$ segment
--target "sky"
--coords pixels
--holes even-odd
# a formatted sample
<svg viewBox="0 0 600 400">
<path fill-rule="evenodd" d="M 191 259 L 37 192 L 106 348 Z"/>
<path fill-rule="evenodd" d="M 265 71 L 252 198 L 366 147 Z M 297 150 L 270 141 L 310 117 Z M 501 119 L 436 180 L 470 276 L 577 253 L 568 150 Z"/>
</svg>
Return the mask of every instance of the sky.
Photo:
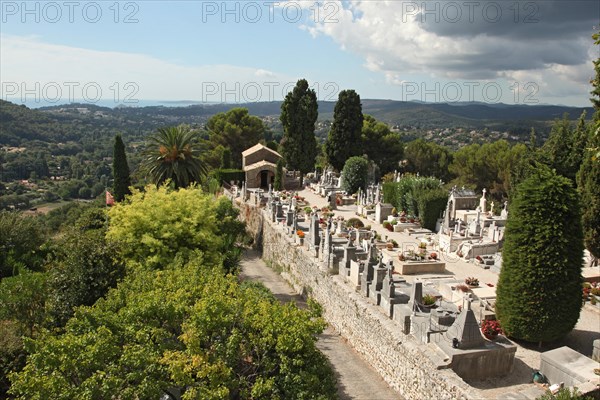
<svg viewBox="0 0 600 400">
<path fill-rule="evenodd" d="M 600 0 L 548 1 L 499 0 L 419 1 L 287 1 L 156 1 L 12 1 L 0 0 L 0 68 L 1 98 L 34 107 L 78 101 L 110 106 L 158 103 L 180 105 L 186 102 L 235 103 L 282 100 L 300 78 L 306 78 L 320 100 L 335 101 L 340 90 L 355 89 L 363 99 L 389 99 L 405 101 L 447 102 L 481 101 L 491 103 L 589 106 L 590 80 L 594 73 L 592 61 L 600 57 L 599 50 L 591 38 L 600 23 Z"/>
</svg>

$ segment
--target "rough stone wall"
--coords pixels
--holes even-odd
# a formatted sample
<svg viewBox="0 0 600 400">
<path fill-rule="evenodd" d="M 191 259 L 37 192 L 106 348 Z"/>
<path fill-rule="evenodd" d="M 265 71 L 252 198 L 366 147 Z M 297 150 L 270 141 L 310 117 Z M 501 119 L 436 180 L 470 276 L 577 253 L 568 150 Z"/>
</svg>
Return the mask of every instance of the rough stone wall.
<svg viewBox="0 0 600 400">
<path fill-rule="evenodd" d="M 355 292 L 336 275 L 331 276 L 321 268 L 317 260 L 304 248 L 294 244 L 292 239 L 285 234 L 281 225 L 277 226 L 262 216 L 263 211 L 253 206 L 241 204 L 241 216 L 246 218 L 248 231 L 256 237 L 261 237 L 263 259 L 268 263 L 282 270 L 282 276 L 300 293 L 307 294 L 323 306 L 324 317 L 363 357 L 368 363 L 378 371 L 385 381 L 405 399 L 476 399 L 482 397 L 480 393 L 468 385 L 450 369 L 437 369 L 435 359 L 442 357 L 433 345 L 419 345 L 413 337 L 402 333 L 399 325 L 388 318 L 377 307 Z"/>
</svg>

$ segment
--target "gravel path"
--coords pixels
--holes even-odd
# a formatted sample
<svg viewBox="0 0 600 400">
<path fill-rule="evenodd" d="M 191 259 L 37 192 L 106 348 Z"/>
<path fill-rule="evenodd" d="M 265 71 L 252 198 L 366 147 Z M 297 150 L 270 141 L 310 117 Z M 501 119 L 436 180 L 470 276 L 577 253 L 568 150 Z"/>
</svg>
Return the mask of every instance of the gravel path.
<svg viewBox="0 0 600 400">
<path fill-rule="evenodd" d="M 338 393 L 341 400 L 396 400 L 402 398 L 394 392 L 368 364 L 332 328 L 328 328 L 320 335 L 316 346 L 326 355 L 333 367 L 338 383 Z M 248 279 L 262 282 L 274 295 L 278 299 L 283 302 L 294 301 L 300 307 L 305 307 L 305 301 L 297 294 L 293 290 L 280 275 L 266 265 L 257 252 L 252 250 L 246 250 L 241 263 L 242 271 L 240 275 L 242 279 Z"/>
</svg>

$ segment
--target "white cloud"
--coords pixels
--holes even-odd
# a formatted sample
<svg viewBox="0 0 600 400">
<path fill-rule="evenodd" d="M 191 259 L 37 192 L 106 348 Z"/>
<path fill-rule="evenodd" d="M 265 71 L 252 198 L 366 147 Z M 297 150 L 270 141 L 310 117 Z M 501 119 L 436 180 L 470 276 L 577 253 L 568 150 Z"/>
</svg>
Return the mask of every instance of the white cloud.
<svg viewBox="0 0 600 400">
<path fill-rule="evenodd" d="M 587 28 L 589 2 L 535 2 L 541 9 L 534 10 L 538 23 L 527 24 L 524 19 L 532 13 L 524 9 L 519 14 L 501 2 L 490 2 L 494 7 L 502 3 L 501 19 L 494 22 L 493 7 L 486 8 L 483 0 L 471 15 L 465 5 L 470 2 L 358 1 L 348 4 L 338 0 L 337 23 L 317 22 L 305 28 L 314 37 L 324 35 L 332 38 L 340 47 L 363 57 L 366 69 L 382 73 L 389 84 L 401 85 L 415 75 L 430 76 L 432 80 L 442 82 L 450 80 L 477 80 L 483 82 L 515 81 L 521 84 L 534 81 L 539 87 L 538 97 L 559 97 L 563 95 L 587 96 L 589 76 L 592 72 L 591 61 L 598 56 Z M 555 20 L 563 17 L 562 30 L 557 30 Z M 458 15 L 449 3 L 463 8 Z M 430 13 L 423 15 L 425 6 Z"/>
<path fill-rule="evenodd" d="M 43 42 L 39 37 L 0 35 L 0 65 L 2 88 L 2 98 L 22 96 L 27 91 L 36 92 L 39 97 L 56 97 L 57 90 L 61 90 L 64 98 L 80 99 L 87 94 L 87 98 L 94 98 L 100 89 L 103 101 L 115 98 L 121 103 L 128 94 L 131 99 L 188 100 L 215 102 L 239 102 L 268 101 L 285 97 L 284 87 L 290 90 L 289 83 L 295 83 L 296 79 L 280 73 L 250 67 L 229 65 L 202 65 L 192 66 L 182 65 L 141 54 L 91 50 Z M 31 100 L 35 94 L 31 93 L 26 97 Z"/>
</svg>

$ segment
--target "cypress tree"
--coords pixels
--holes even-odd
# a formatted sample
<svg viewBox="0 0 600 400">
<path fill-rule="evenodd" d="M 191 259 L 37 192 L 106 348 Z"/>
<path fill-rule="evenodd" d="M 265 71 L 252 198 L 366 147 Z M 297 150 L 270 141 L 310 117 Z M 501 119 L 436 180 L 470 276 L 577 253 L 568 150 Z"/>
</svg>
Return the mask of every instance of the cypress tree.
<svg viewBox="0 0 600 400">
<path fill-rule="evenodd" d="M 353 90 L 344 90 L 339 93 L 338 100 L 335 106 L 332 126 L 325 144 L 325 149 L 328 162 L 336 171 L 341 171 L 347 159 L 353 156 L 358 156 L 362 154 L 361 143 L 361 135 L 363 124 L 362 106 L 360 100 L 360 96 Z"/>
<path fill-rule="evenodd" d="M 113 176 L 114 180 L 113 195 L 115 201 L 122 201 L 127 194 L 130 194 L 129 187 L 131 185 L 129 168 L 125 151 L 125 147 L 121 137 L 121 135 L 116 135 L 115 140 L 113 154 Z"/>
<path fill-rule="evenodd" d="M 280 119 L 283 125 L 284 133 L 280 147 L 284 158 L 288 167 L 300 172 L 300 185 L 303 186 L 303 176 L 314 168 L 315 161 L 317 154 L 317 146 L 315 134 L 315 125 L 318 115 L 318 105 L 315 91 L 309 88 L 308 82 L 304 79 L 300 79 L 297 83 L 293 90 L 287 94 L 283 103 L 282 102 Z"/>
<path fill-rule="evenodd" d="M 230 169 L 231 167 L 231 151 L 229 148 L 225 148 L 222 153 L 221 158 L 220 168 L 223 169 Z"/>
<path fill-rule="evenodd" d="M 276 170 L 274 180 L 274 185 L 273 189 L 277 191 L 279 191 L 283 189 L 283 162 L 280 158 L 277 162 L 276 166 Z"/>
<path fill-rule="evenodd" d="M 582 221 L 585 247 L 589 250 L 595 260 L 600 259 L 600 161 L 595 157 L 596 149 L 600 149 L 600 135 L 592 133 L 589 139 L 587 149 L 578 176 L 578 188 L 581 194 L 583 207 L 582 214 Z"/>
<path fill-rule="evenodd" d="M 577 323 L 582 303 L 581 289 L 582 279 L 581 275 L 583 242 L 579 197 L 570 180 L 539 164 L 537 170 L 520 184 L 509 210 L 503 253 L 503 263 L 497 287 L 496 314 L 505 332 L 511 337 L 532 342 L 544 342 L 556 340 L 568 334 Z"/>
</svg>

